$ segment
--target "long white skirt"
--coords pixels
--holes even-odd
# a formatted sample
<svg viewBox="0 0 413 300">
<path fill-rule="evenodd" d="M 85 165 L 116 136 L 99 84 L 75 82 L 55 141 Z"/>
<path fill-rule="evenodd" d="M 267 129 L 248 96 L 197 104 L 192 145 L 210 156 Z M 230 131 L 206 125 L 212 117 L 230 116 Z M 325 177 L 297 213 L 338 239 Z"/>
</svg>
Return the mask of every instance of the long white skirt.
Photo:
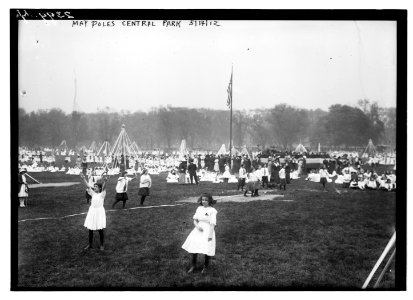
<svg viewBox="0 0 413 300">
<path fill-rule="evenodd" d="M 105 228 L 106 228 L 106 217 L 105 210 L 102 206 L 98 208 L 90 207 L 85 220 L 84 226 L 90 230 L 99 230 Z"/>
<path fill-rule="evenodd" d="M 22 183 L 20 190 L 18 194 L 18 197 L 28 197 L 28 193 L 26 191 L 26 186 L 23 184 Z"/>
<path fill-rule="evenodd" d="M 215 231 L 213 232 L 211 241 L 208 241 L 209 232 L 211 228 L 210 224 L 202 221 L 198 223 L 201 228 L 203 228 L 202 232 L 195 228 L 191 232 L 182 246 L 183 249 L 190 253 L 194 253 L 203 254 L 210 256 L 214 256 L 216 247 Z"/>
<path fill-rule="evenodd" d="M 231 178 L 231 175 L 229 171 L 225 171 L 223 175 L 223 178 L 229 178 L 227 179 Z"/>
</svg>

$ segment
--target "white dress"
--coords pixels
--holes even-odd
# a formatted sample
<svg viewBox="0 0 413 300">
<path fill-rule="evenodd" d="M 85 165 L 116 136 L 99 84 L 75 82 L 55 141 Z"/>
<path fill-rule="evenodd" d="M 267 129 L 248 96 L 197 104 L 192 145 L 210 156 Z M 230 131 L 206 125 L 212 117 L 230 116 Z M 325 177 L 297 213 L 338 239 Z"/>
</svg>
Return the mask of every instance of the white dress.
<svg viewBox="0 0 413 300">
<path fill-rule="evenodd" d="M 219 172 L 219 161 L 220 160 L 216 159 L 214 161 L 214 170 L 215 172 Z"/>
<path fill-rule="evenodd" d="M 26 185 L 27 183 L 25 175 L 21 175 L 23 184 L 21 184 L 21 187 L 18 194 L 18 197 L 22 198 L 23 197 L 28 197 L 28 193 L 26 191 Z"/>
<path fill-rule="evenodd" d="M 199 206 L 193 218 L 199 221 L 198 225 L 203 229 L 202 233 L 196 226 L 191 232 L 182 246 L 183 249 L 190 253 L 194 253 L 203 254 L 210 256 L 214 256 L 215 254 L 216 243 L 215 234 L 215 229 L 212 235 L 212 240 L 208 242 L 208 239 L 211 228 L 210 224 L 216 225 L 216 216 L 217 212 L 215 208 L 209 206 L 207 207 Z"/>
<path fill-rule="evenodd" d="M 225 166 L 225 171 L 223 175 L 223 178 L 229 178 L 227 179 L 231 178 L 231 176 L 229 166 Z"/>
<path fill-rule="evenodd" d="M 105 197 L 106 195 L 106 191 L 99 193 L 94 192 L 93 190 L 89 189 L 89 193 L 92 197 L 91 201 L 91 205 L 88 211 L 84 225 L 84 226 L 90 230 L 98 230 L 106 228 L 106 217 L 105 210 L 103 206 Z"/>
</svg>

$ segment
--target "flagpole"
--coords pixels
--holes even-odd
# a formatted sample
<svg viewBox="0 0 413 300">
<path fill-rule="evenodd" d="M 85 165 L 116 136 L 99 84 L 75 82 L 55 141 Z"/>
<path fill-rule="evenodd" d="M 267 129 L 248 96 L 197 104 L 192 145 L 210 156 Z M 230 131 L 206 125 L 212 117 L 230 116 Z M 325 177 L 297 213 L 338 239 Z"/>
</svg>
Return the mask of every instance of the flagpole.
<svg viewBox="0 0 413 300">
<path fill-rule="evenodd" d="M 233 99 L 232 95 L 233 85 L 233 66 L 232 64 L 231 77 L 231 87 L 230 94 L 231 92 L 230 98 L 231 96 L 230 111 L 230 151 L 229 166 L 231 172 L 232 167 L 231 163 L 232 159 L 232 107 Z"/>
</svg>

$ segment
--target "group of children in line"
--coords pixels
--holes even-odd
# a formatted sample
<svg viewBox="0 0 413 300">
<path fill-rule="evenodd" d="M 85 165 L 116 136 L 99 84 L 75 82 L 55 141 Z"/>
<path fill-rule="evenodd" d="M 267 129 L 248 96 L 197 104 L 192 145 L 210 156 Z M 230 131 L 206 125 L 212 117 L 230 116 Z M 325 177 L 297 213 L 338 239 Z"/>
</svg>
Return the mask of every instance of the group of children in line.
<svg viewBox="0 0 413 300">
<path fill-rule="evenodd" d="M 251 171 L 247 172 L 244 165 L 240 165 L 237 189 L 238 190 L 244 191 L 244 186 L 245 188 L 244 196 L 248 197 L 247 194 L 250 190 L 252 197 L 259 196 L 258 191 L 260 187 L 265 187 L 269 188 L 278 186 L 280 190 L 282 189 L 286 190 L 287 180 L 286 172 L 284 164 L 281 166 L 279 171 L 277 171 L 278 175 L 278 182 L 277 184 L 274 177 L 269 180 L 270 176 L 267 165 L 265 163 L 263 168 L 260 164 L 256 170 L 253 166 L 250 170 Z"/>
</svg>

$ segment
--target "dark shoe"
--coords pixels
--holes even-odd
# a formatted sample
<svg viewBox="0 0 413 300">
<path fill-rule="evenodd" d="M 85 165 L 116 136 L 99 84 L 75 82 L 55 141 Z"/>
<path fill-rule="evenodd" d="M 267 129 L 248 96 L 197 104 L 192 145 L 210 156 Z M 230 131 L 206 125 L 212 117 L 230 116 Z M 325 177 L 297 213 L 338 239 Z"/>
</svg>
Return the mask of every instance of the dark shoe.
<svg viewBox="0 0 413 300">
<path fill-rule="evenodd" d="M 248 197 L 245 193 L 244 196 L 244 197 Z"/>
<path fill-rule="evenodd" d="M 195 268 L 195 267 L 192 266 L 187 272 L 188 274 L 193 273 L 193 272 Z"/>
</svg>

